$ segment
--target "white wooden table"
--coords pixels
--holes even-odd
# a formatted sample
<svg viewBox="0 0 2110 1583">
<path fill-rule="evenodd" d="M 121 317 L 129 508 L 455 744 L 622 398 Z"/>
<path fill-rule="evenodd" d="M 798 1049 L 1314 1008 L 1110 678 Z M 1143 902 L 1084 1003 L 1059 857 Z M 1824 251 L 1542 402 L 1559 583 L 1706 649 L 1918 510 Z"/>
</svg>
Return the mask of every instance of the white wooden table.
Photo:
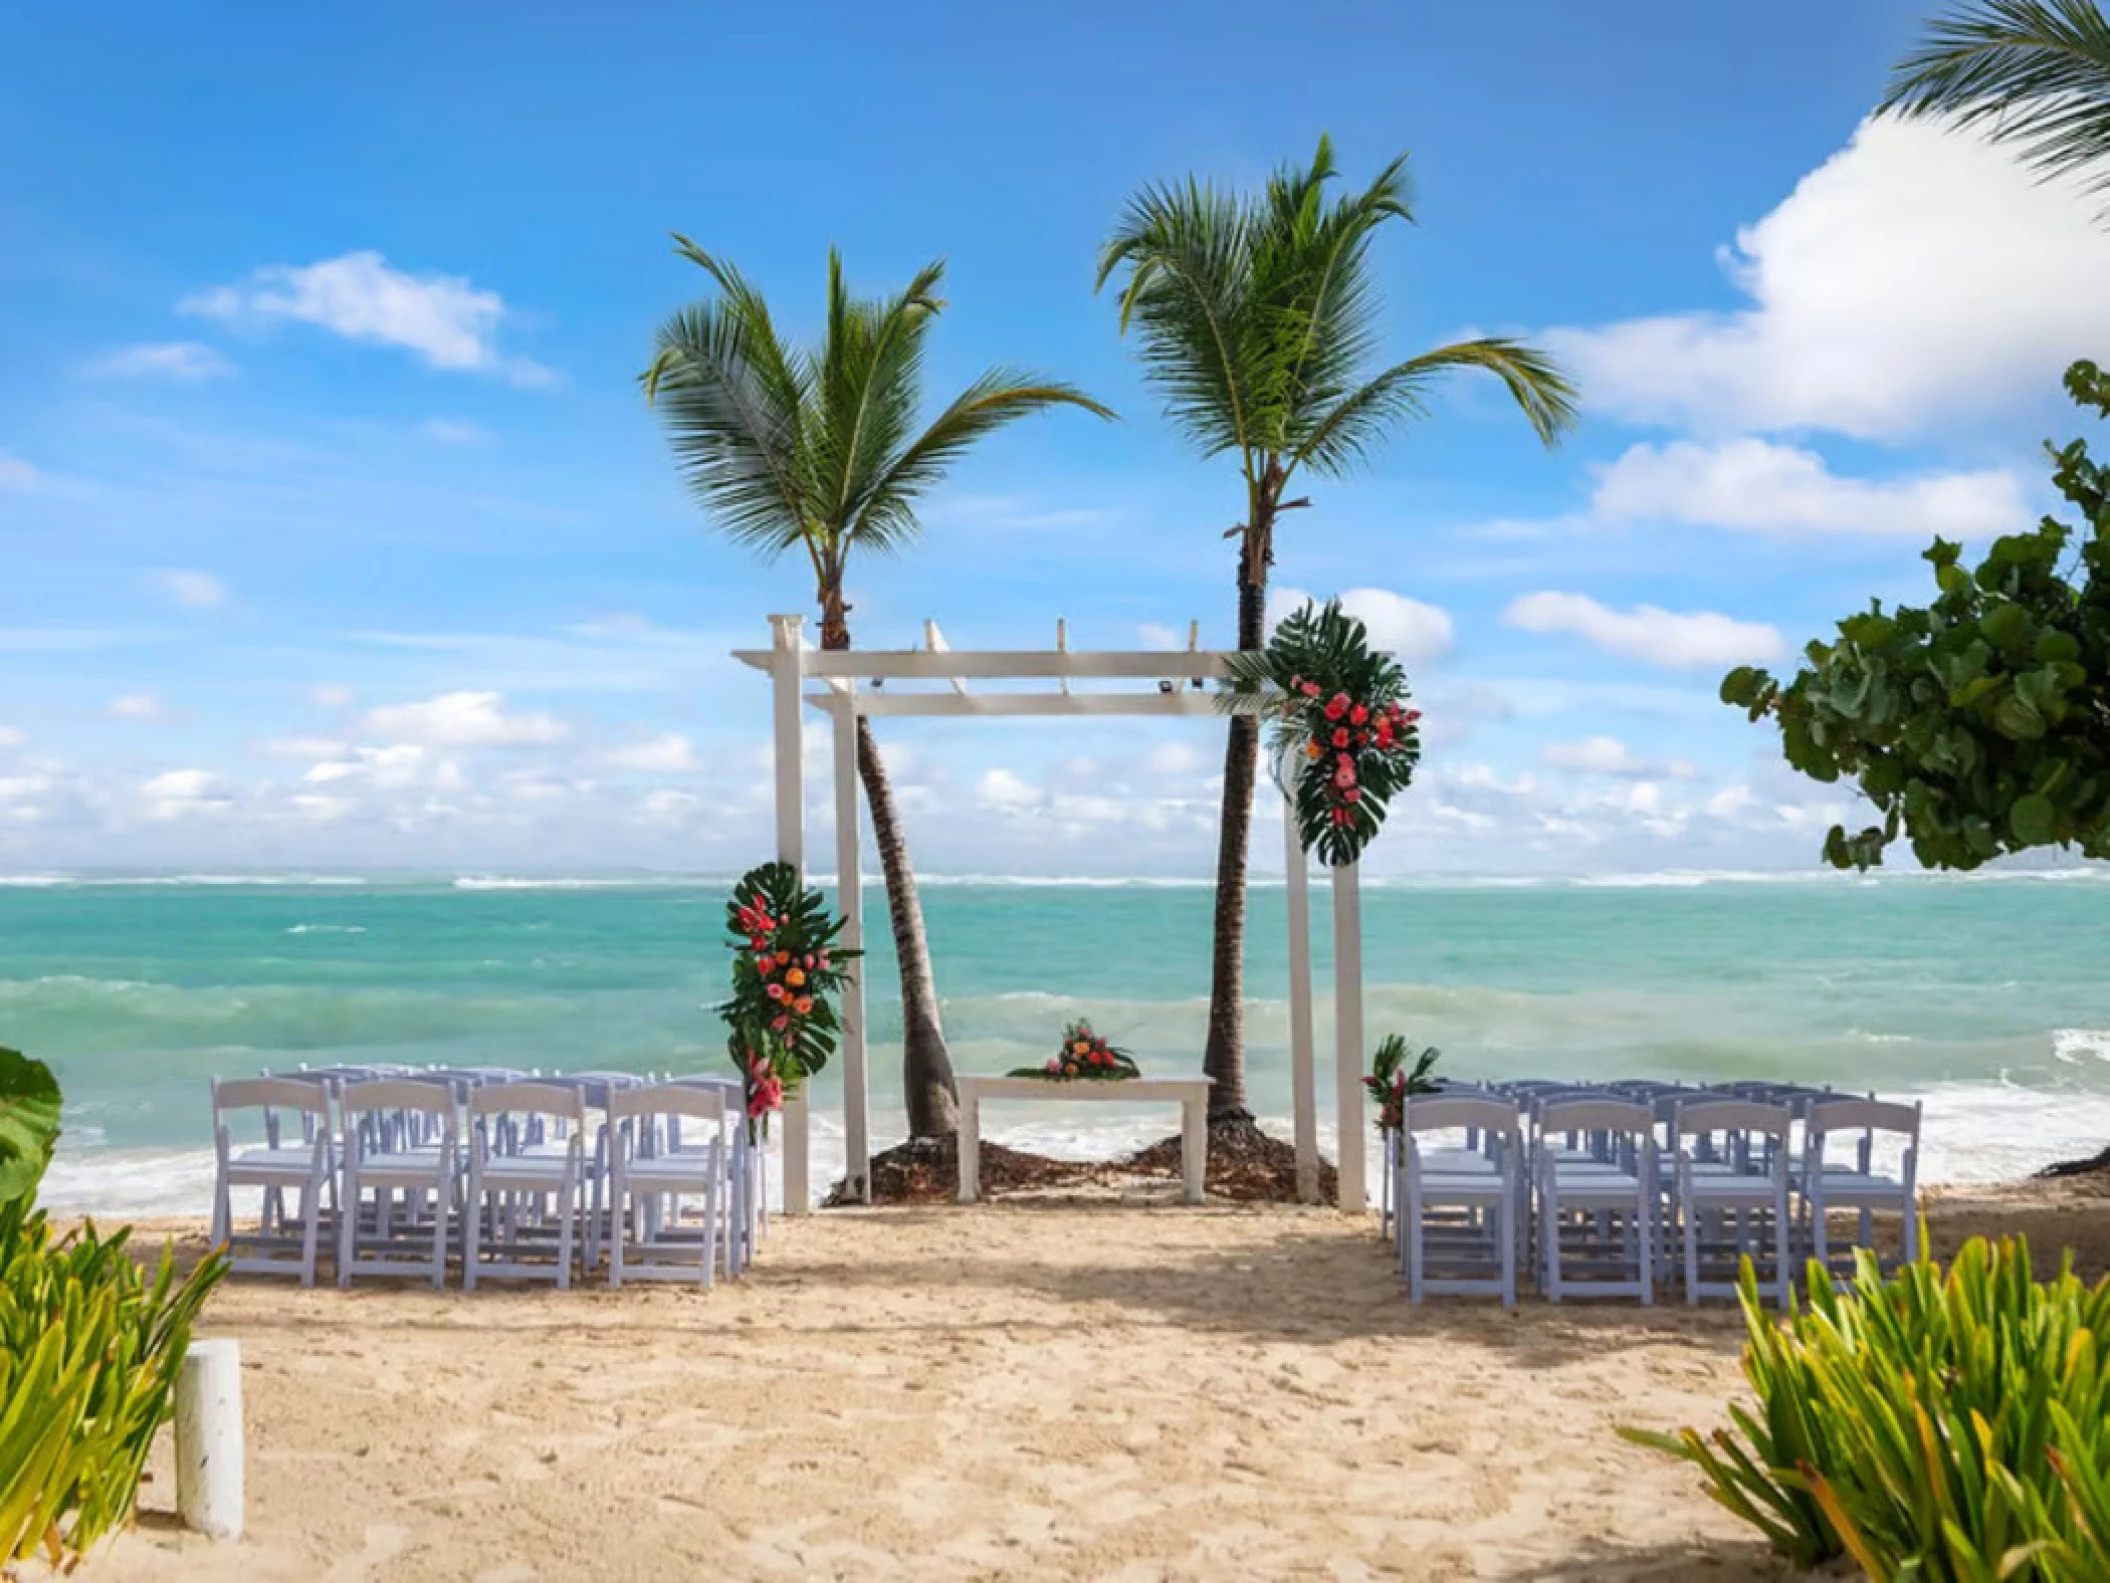
<svg viewBox="0 0 2110 1583">
<path fill-rule="evenodd" d="M 1032 1100 L 1058 1102 L 1176 1101 L 1182 1108 L 1182 1157 L 1186 1202 L 1203 1203 L 1207 1148 L 1206 1107 L 1213 1080 L 1208 1077 L 1057 1081 L 1032 1078 L 962 1075 L 957 1077 L 959 1104 L 959 1202 L 972 1203 L 979 1197 L 980 1110 L 983 1100 Z"/>
</svg>

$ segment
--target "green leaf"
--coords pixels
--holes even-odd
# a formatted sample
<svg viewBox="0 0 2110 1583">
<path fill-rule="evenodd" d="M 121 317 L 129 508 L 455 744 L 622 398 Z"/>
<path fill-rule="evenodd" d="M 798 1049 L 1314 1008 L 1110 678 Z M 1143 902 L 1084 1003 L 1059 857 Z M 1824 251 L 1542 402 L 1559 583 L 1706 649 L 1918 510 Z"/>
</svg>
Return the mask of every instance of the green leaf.
<svg viewBox="0 0 2110 1583">
<path fill-rule="evenodd" d="M 2010 819 L 2017 840 L 2026 845 L 2043 845 L 2055 839 L 2058 812 L 2049 798 L 2033 793 L 2020 798 L 2013 804 Z"/>
<path fill-rule="evenodd" d="M 49 1164 L 60 1132 L 61 1088 L 48 1067 L 13 1050 L 0 1048 L 0 1205 L 30 1198 Z"/>
</svg>

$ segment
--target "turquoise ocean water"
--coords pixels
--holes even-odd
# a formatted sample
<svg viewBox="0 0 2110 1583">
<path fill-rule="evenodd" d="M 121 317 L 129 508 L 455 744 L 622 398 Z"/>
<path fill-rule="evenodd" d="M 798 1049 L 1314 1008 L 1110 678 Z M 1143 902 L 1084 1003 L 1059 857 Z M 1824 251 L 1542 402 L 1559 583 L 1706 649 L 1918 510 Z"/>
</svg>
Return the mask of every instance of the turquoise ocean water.
<svg viewBox="0 0 2110 1583">
<path fill-rule="evenodd" d="M 1928 1106 L 1926 1176 L 1953 1179 L 2005 1176 L 2110 1142 L 2110 871 L 1990 878 L 1687 875 L 1365 885 L 1367 1028 L 1439 1045 L 1458 1074 L 1778 1076 L 1920 1095 Z M 58 1205 L 128 1212 L 200 1210 L 210 1181 L 207 1077 L 352 1060 L 656 1070 L 722 1062 L 722 1039 L 707 1008 L 725 980 L 720 881 L 187 875 L 125 880 L 22 876 L 0 884 L 0 1041 L 51 1061 L 68 1092 L 68 1132 L 48 1192 Z M 929 881 L 924 899 L 955 1062 L 964 1070 L 994 1071 L 1043 1058 L 1065 1019 L 1084 1014 L 1154 1071 L 1197 1070 L 1207 990 L 1211 891 L 1201 883 Z M 1255 886 L 1248 977 L 1254 1109 L 1287 1131 L 1286 935 L 1280 884 Z M 1098 1153 L 1168 1132 L 1171 1117 L 1101 1105 L 992 1114 L 992 1133 L 1059 1152 Z M 901 1135 L 898 1031 L 881 893 L 870 891 L 874 1130 L 881 1144 Z M 839 1162 L 839 1079 L 831 1070 L 816 1091 L 816 1181 Z M 1327 906 L 1316 888 L 1321 1052 L 1329 1052 Z"/>
</svg>

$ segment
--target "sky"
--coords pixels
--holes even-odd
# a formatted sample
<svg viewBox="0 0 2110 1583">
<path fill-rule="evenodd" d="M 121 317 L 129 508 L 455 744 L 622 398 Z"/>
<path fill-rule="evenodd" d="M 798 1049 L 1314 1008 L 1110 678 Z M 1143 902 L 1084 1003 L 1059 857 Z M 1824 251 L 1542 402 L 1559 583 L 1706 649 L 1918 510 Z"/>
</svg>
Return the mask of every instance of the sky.
<svg viewBox="0 0 2110 1583">
<path fill-rule="evenodd" d="M 95 867 L 734 872 L 771 854 L 767 686 L 728 654 L 767 643 L 767 613 L 812 609 L 811 574 L 730 543 L 683 488 L 638 382 L 657 323 L 708 285 L 670 246 L 677 230 L 739 264 L 796 336 L 815 335 L 831 244 L 860 291 L 893 290 L 929 259 L 948 265 L 928 372 L 931 409 L 994 362 L 1068 378 L 1120 415 L 1044 414 L 987 442 L 927 500 L 916 545 L 850 573 L 858 643 L 908 647 L 933 617 L 959 647 L 1101 647 L 1231 642 L 1236 465 L 1196 458 L 1163 415 L 1093 278 L 1096 250 L 1139 186 L 1189 173 L 1249 186 L 1330 134 L 1350 183 L 1408 151 L 1417 215 L 1375 248 L 1387 357 L 1473 334 L 1514 333 L 1549 348 L 1580 384 L 1584 421 L 1548 452 L 1492 383 L 1463 377 L 1354 477 L 1316 480 L 1279 539 L 1278 602 L 1341 594 L 1406 664 L 1429 731 L 1423 771 L 1365 863 L 1374 874 L 1781 869 L 1808 866 L 1846 799 L 1785 770 L 1773 736 L 1715 699 L 1729 665 L 1786 660 L 1869 598 L 1919 597 L 1933 533 L 1980 544 L 2052 507 L 2040 444 L 2084 432 L 2057 381 L 2071 358 L 2110 351 L 2109 242 L 2089 198 L 2036 184 L 2003 153 L 1940 127 L 1866 120 L 1920 20 L 1921 2 L 1374 4 L 1077 5 L 810 5 L 735 17 L 716 7 L 409 6 L 7 7 L 0 33 L 0 873 Z M 930 873 L 1207 874 L 1212 866 L 1221 723 L 885 721 L 882 734 L 919 866 Z M 821 842 L 828 752 L 817 730 L 808 751 Z"/>
</svg>

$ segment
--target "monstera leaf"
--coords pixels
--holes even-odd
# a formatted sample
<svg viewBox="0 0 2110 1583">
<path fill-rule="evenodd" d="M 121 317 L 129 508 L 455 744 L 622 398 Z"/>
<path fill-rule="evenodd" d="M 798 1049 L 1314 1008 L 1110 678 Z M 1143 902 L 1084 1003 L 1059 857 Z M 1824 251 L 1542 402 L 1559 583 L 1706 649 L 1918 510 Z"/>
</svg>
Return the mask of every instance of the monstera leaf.
<svg viewBox="0 0 2110 1583">
<path fill-rule="evenodd" d="M 60 1088 L 48 1067 L 13 1050 L 0 1048 L 0 1205 L 32 1196 L 50 1160 L 59 1134 L 61 1099 Z"/>
</svg>

